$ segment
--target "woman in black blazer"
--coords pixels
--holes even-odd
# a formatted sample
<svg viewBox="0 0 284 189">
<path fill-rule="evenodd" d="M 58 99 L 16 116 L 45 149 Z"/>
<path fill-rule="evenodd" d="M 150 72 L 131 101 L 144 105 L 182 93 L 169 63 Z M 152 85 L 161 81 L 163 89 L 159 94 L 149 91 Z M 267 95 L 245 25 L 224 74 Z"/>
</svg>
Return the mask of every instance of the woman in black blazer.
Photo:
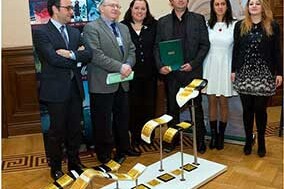
<svg viewBox="0 0 284 189">
<path fill-rule="evenodd" d="M 130 83 L 130 90 L 129 95 L 130 103 L 130 129 L 132 142 L 133 146 L 141 143 L 141 130 L 144 124 L 151 119 L 153 119 L 155 114 L 155 105 L 157 77 L 157 71 L 155 65 L 153 50 L 156 33 L 156 26 L 157 22 L 151 14 L 149 8 L 149 3 L 145 0 L 133 0 L 125 14 L 124 19 L 122 23 L 128 26 L 131 36 L 132 40 L 135 45 L 136 49 L 136 63 L 133 68 L 134 74 L 134 79 Z"/>
<path fill-rule="evenodd" d="M 258 150 L 258 154 L 260 158 L 266 155 L 265 140 L 265 133 L 267 121 L 267 114 L 266 110 L 269 97 L 275 94 L 276 90 L 282 83 L 282 78 L 283 74 L 282 67 L 280 45 L 280 35 L 279 26 L 273 19 L 272 12 L 268 4 L 265 0 L 248 0 L 246 7 L 244 20 L 238 22 L 235 27 L 234 34 L 234 44 L 232 68 L 232 80 L 234 83 L 234 87 L 240 95 L 243 108 L 243 119 L 246 137 L 246 142 L 244 148 L 244 154 L 247 155 L 251 154 L 253 141 L 253 132 L 254 116 L 257 128 Z"/>
</svg>

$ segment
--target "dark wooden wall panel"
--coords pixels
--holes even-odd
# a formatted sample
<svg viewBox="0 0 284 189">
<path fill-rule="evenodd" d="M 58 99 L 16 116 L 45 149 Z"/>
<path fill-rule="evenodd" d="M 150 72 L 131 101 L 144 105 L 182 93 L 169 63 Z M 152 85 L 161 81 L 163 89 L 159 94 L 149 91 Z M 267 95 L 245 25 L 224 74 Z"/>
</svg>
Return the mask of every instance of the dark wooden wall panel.
<svg viewBox="0 0 284 189">
<path fill-rule="evenodd" d="M 283 59 L 283 0 L 270 0 L 271 9 L 272 9 L 275 20 L 279 23 L 280 27 L 281 36 L 280 41 L 281 45 L 282 61 Z M 274 95 L 271 99 L 269 103 L 270 106 L 278 106 L 283 104 L 283 86 L 281 86 L 277 91 L 276 95 Z M 283 62 L 282 63 L 283 65 Z"/>
<path fill-rule="evenodd" d="M 2 84 L 4 90 L 2 90 L 3 96 L 2 98 L 4 102 L 2 106 L 3 113 L 4 119 L 4 124 L 2 124 L 2 129 L 5 134 L 4 136 L 7 137 L 15 135 L 29 134 L 41 131 L 40 122 L 39 109 L 37 89 L 37 84 L 35 76 L 35 70 L 32 47 L 19 47 L 15 48 L 10 48 L 2 49 L 2 56 L 3 86 Z"/>
</svg>

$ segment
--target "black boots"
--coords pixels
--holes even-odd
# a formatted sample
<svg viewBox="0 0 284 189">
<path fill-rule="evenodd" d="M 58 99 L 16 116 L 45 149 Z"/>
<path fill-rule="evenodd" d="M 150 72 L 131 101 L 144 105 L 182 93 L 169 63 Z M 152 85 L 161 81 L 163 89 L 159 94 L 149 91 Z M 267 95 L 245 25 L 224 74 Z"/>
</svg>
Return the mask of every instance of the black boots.
<svg viewBox="0 0 284 189">
<path fill-rule="evenodd" d="M 246 136 L 246 140 L 245 145 L 243 150 L 245 155 L 250 155 L 252 150 L 253 140 L 253 135 L 252 134 L 248 136 Z"/>
<path fill-rule="evenodd" d="M 258 151 L 257 152 L 259 157 L 264 157 L 266 155 L 265 138 L 264 134 L 260 133 L 258 133 L 257 136 L 258 147 Z M 244 148 L 244 154 L 246 155 L 250 155 L 252 151 L 252 147 L 254 143 L 254 138 L 252 133 L 250 136 L 246 136 L 246 142 Z"/>
<path fill-rule="evenodd" d="M 224 149 L 224 135 L 227 124 L 226 122 L 219 121 L 219 132 L 217 140 L 217 144 L 216 148 L 217 150 L 221 150 Z"/>
<path fill-rule="evenodd" d="M 200 154 L 204 154 L 206 151 L 206 146 L 204 140 L 205 139 L 201 140 L 198 142 L 197 143 L 197 150 Z"/>
<path fill-rule="evenodd" d="M 224 148 L 224 135 L 227 123 L 225 122 L 219 121 L 219 134 L 217 131 L 217 121 L 210 121 L 211 135 L 211 140 L 209 146 L 210 149 L 214 149 L 215 148 L 219 150 L 225 149 Z"/>
<path fill-rule="evenodd" d="M 213 149 L 217 147 L 217 135 L 218 137 L 217 128 L 217 121 L 210 121 L 211 135 L 211 140 L 209 146 L 210 149 Z"/>
<path fill-rule="evenodd" d="M 258 150 L 257 152 L 259 157 L 264 157 L 266 153 L 265 142 L 265 138 L 264 134 L 262 134 L 258 133 L 257 140 L 258 138 Z"/>
</svg>

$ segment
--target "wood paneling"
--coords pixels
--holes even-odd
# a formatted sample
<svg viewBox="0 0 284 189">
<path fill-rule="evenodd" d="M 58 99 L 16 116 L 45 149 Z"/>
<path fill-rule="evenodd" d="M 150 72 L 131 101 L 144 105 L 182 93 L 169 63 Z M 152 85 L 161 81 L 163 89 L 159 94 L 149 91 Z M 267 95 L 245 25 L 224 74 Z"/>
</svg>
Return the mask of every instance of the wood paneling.
<svg viewBox="0 0 284 189">
<path fill-rule="evenodd" d="M 3 136 L 7 137 L 15 135 L 29 134 L 41 131 L 40 122 L 39 109 L 37 89 L 37 84 L 35 76 L 35 68 L 33 56 L 33 52 L 32 47 L 18 47 L 16 48 L 10 48 L 2 49 L 2 66 L 3 80 L 2 91 L 3 95 L 2 98 L 4 103 L 2 105 L 3 117 L 2 130 L 4 134 Z"/>
</svg>

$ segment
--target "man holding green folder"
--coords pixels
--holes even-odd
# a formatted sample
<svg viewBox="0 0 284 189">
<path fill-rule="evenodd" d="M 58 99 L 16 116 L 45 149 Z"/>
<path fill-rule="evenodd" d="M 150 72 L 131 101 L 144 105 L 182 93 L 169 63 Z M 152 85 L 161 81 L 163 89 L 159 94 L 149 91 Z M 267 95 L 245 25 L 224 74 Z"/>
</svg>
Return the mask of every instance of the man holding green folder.
<svg viewBox="0 0 284 189">
<path fill-rule="evenodd" d="M 165 75 L 166 80 L 167 102 L 167 110 L 169 115 L 173 116 L 173 120 L 171 121 L 169 126 L 174 126 L 179 123 L 180 109 L 176 101 L 176 95 L 180 87 L 184 87 L 190 83 L 194 78 L 202 78 L 202 65 L 210 46 L 207 29 L 204 17 L 201 15 L 188 11 L 187 7 L 190 0 L 169 0 L 173 9 L 171 13 L 159 19 L 157 29 L 157 33 L 155 45 L 155 57 L 158 70 L 160 74 Z M 204 142 L 204 136 L 206 131 L 203 119 L 203 111 L 201 103 L 202 99 L 200 94 L 198 97 L 194 99 L 197 137 L 197 151 L 204 154 L 206 150 L 206 146 Z M 165 45 L 173 45 L 174 50 L 168 51 L 168 55 L 172 55 L 175 51 L 178 52 L 177 48 L 179 48 L 177 42 L 172 42 L 172 40 L 180 41 L 181 51 L 182 51 L 181 55 L 177 56 L 175 66 L 181 58 L 181 65 L 176 69 L 172 69 L 172 63 L 168 63 L 165 58 L 165 53 L 159 48 L 164 48 Z M 172 150 L 174 146 L 169 146 L 167 150 Z"/>
</svg>

